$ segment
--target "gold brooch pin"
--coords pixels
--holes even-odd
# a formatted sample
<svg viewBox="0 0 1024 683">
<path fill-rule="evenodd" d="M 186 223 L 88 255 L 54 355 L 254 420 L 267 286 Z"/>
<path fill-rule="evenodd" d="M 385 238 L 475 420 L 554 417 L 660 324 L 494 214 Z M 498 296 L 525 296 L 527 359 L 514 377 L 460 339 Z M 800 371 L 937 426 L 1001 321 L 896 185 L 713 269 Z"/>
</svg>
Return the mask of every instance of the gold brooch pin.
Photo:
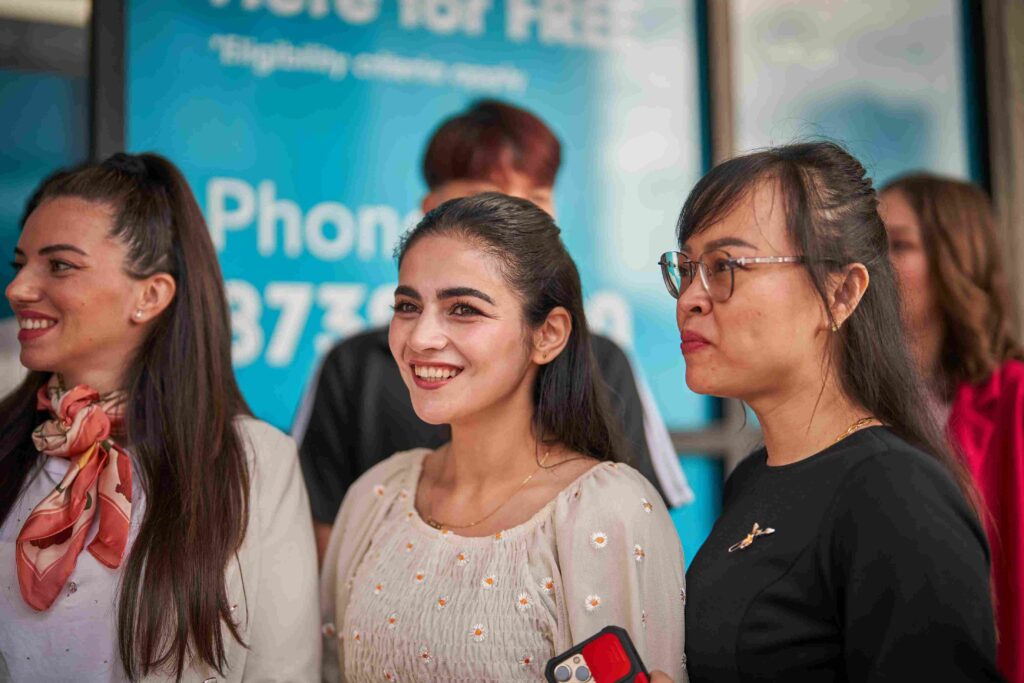
<svg viewBox="0 0 1024 683">
<path fill-rule="evenodd" d="M 750 533 L 745 538 L 729 547 L 728 552 L 731 553 L 735 551 L 745 549 L 751 545 L 756 537 L 775 533 L 775 529 L 768 527 L 763 529 L 755 522 Z"/>
</svg>

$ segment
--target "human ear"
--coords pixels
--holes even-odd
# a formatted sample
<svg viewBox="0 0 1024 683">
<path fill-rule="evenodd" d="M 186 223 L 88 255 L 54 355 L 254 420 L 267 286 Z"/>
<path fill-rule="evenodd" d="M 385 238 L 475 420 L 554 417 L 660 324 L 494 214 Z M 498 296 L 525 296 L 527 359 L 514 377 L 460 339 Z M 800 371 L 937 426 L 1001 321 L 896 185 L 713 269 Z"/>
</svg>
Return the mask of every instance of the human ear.
<svg viewBox="0 0 1024 683">
<path fill-rule="evenodd" d="M 556 358 L 567 344 L 572 332 L 572 315 L 563 307 L 559 306 L 554 308 L 548 313 L 547 317 L 533 332 L 533 351 L 531 355 L 531 360 L 539 365 L 547 364 Z"/>
<path fill-rule="evenodd" d="M 138 282 L 138 292 L 135 303 L 135 307 L 131 317 L 132 321 L 136 323 L 145 323 L 159 316 L 172 302 L 176 292 L 176 281 L 170 274 L 161 272 L 150 276 Z"/>
<path fill-rule="evenodd" d="M 829 304 L 834 325 L 833 331 L 837 331 L 852 314 L 857 307 L 868 287 L 870 278 L 867 268 L 862 263 L 855 263 L 847 266 L 841 272 L 830 279 Z"/>
</svg>

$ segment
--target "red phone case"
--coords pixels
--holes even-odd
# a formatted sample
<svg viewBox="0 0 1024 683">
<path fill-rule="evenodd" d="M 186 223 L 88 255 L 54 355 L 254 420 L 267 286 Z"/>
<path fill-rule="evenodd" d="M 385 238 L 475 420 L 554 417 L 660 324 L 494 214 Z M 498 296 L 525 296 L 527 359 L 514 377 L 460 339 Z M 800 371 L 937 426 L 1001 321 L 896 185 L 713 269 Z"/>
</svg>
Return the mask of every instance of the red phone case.
<svg viewBox="0 0 1024 683">
<path fill-rule="evenodd" d="M 550 683 L 577 683 L 578 678 L 558 679 L 555 672 L 560 664 L 571 668 L 574 655 L 581 655 L 590 671 L 593 683 L 648 683 L 649 676 L 626 630 L 616 626 L 608 626 L 583 642 L 549 660 L 545 669 L 545 678 Z"/>
</svg>

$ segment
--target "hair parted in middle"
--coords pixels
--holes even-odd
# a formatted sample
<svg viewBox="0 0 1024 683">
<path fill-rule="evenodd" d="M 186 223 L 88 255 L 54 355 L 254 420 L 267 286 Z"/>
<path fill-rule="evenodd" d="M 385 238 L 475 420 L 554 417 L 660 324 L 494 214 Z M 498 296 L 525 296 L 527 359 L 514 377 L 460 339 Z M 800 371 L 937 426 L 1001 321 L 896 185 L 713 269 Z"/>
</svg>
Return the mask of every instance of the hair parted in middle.
<svg viewBox="0 0 1024 683">
<path fill-rule="evenodd" d="M 401 241 L 396 250 L 399 267 L 412 245 L 429 236 L 457 237 L 478 245 L 482 252 L 495 259 L 506 282 L 521 300 L 524 323 L 532 329 L 542 324 L 554 308 L 563 307 L 572 317 L 572 329 L 566 346 L 554 360 L 539 367 L 533 394 L 535 411 L 534 428 L 538 438 L 602 460 L 622 460 L 626 455 L 621 429 L 610 408 L 606 385 L 597 370 L 583 306 L 582 288 L 577 268 L 562 242 L 559 230 L 552 217 L 530 201 L 495 193 L 485 193 L 471 197 L 449 200 L 428 213 Z"/>
</svg>

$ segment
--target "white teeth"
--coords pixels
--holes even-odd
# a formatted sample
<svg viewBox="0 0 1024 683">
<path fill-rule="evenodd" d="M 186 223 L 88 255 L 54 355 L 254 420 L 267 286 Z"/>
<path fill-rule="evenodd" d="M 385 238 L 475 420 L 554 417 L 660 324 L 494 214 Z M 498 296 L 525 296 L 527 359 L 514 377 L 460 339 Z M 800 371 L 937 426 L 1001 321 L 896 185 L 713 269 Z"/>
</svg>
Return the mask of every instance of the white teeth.
<svg viewBox="0 0 1024 683">
<path fill-rule="evenodd" d="M 57 321 L 34 318 L 19 318 L 19 327 L 22 329 L 32 330 L 49 328 L 55 325 Z"/>
<path fill-rule="evenodd" d="M 414 374 L 418 377 L 425 379 L 441 380 L 455 377 L 461 371 L 453 368 L 443 368 L 435 366 L 413 366 Z"/>
</svg>

